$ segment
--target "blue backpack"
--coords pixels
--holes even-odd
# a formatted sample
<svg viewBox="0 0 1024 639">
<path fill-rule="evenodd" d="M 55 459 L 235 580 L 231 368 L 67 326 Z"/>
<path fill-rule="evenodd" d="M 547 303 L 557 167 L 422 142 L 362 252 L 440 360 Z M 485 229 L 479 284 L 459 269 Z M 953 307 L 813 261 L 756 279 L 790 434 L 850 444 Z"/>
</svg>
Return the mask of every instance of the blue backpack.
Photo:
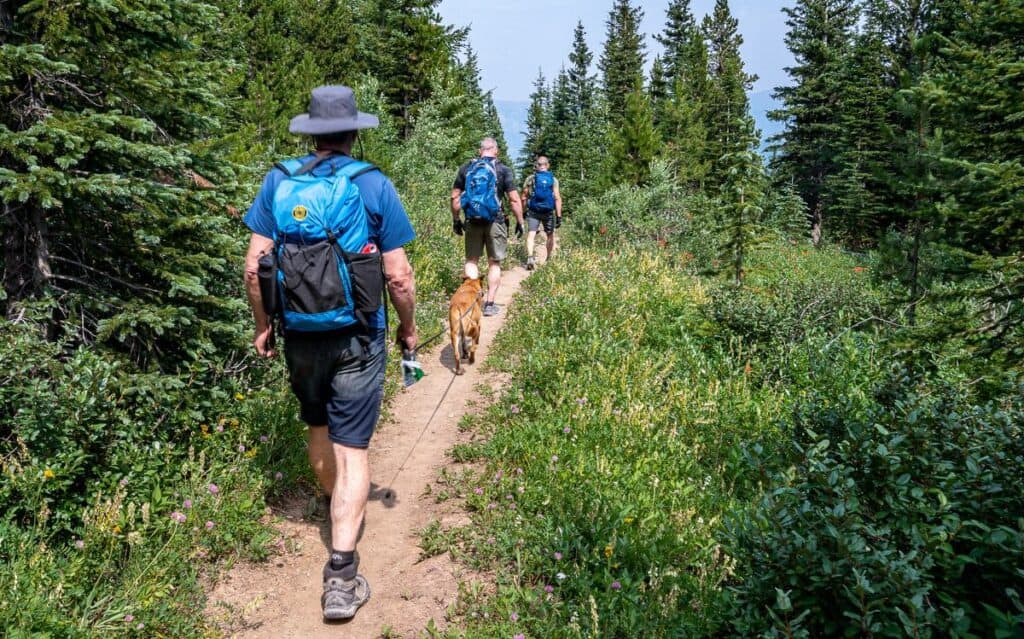
<svg viewBox="0 0 1024 639">
<path fill-rule="evenodd" d="M 493 222 L 499 217 L 500 207 L 497 190 L 497 172 L 494 158 L 478 158 L 471 163 L 467 170 L 465 188 L 460 201 L 467 220 L 478 220 L 486 222 Z"/>
<path fill-rule="evenodd" d="M 327 331 L 357 326 L 367 329 L 381 305 L 384 287 L 382 260 L 378 247 L 370 241 L 369 219 L 358 188 L 353 181 L 357 176 L 377 168 L 369 164 L 353 161 L 327 175 L 317 176 L 310 173 L 324 158 L 317 158 L 304 164 L 301 160 L 290 160 L 275 165 L 287 175 L 275 191 L 272 211 L 276 225 L 275 247 L 276 277 L 271 277 L 276 289 L 268 295 L 277 304 L 271 305 L 272 313 L 281 316 L 285 330 L 305 332 Z"/>
<path fill-rule="evenodd" d="M 554 178 L 551 172 L 547 171 L 535 172 L 534 179 L 533 191 L 528 201 L 528 206 L 531 210 L 543 213 L 547 213 L 555 210 L 554 187 Z"/>
</svg>

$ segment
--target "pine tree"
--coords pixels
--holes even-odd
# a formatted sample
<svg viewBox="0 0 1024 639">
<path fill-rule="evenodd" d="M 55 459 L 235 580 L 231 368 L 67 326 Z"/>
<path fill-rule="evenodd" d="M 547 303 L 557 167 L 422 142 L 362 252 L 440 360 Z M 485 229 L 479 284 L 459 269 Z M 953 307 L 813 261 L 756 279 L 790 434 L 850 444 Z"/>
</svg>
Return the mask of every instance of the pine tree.
<svg viewBox="0 0 1024 639">
<path fill-rule="evenodd" d="M 690 8 L 690 0 L 671 0 L 666 12 L 666 24 L 662 33 L 655 35 L 655 40 L 664 47 L 664 76 L 671 87 L 677 80 L 685 77 L 690 67 L 691 46 L 694 39 L 699 37 L 699 31 L 694 17 Z"/>
<path fill-rule="evenodd" d="M 703 20 L 703 34 L 708 43 L 708 84 L 703 113 L 707 135 L 706 158 L 710 165 L 709 174 L 713 184 L 721 184 L 728 169 L 722 158 L 743 149 L 745 142 L 744 133 L 739 127 L 750 112 L 747 94 L 757 77 L 745 73 L 739 48 L 743 41 L 742 37 L 738 32 L 738 22 L 731 14 L 726 0 L 717 0 L 713 12 Z"/>
<path fill-rule="evenodd" d="M 543 72 L 539 68 L 538 75 L 533 84 L 534 89 L 530 97 L 531 102 L 528 110 L 526 123 L 527 129 L 524 133 L 524 142 L 520 153 L 519 164 L 521 173 L 527 171 L 537 156 L 545 154 L 546 150 L 545 127 L 545 117 L 547 112 L 550 95 Z"/>
<path fill-rule="evenodd" d="M 653 124 L 651 108 L 646 94 L 639 83 L 627 97 L 625 115 L 614 130 L 612 143 L 610 165 L 610 179 L 612 183 L 624 183 L 638 185 L 646 183 L 650 176 L 651 164 L 658 147 L 658 137 Z"/>
<path fill-rule="evenodd" d="M 859 12 L 853 0 L 800 0 L 791 8 L 784 8 L 789 29 L 785 41 L 796 62 L 785 70 L 794 81 L 794 85 L 775 88 L 774 97 L 782 102 L 783 107 L 768 116 L 786 123 L 786 129 L 781 137 L 775 169 L 781 179 L 793 181 L 811 212 L 815 243 L 821 238 L 824 217 L 828 204 L 825 194 L 827 181 L 842 171 L 837 162 L 837 144 L 843 134 L 840 87 L 836 82 L 851 44 Z"/>
<path fill-rule="evenodd" d="M 735 125 L 740 135 L 735 150 L 723 157 L 724 177 L 720 187 L 722 209 L 725 219 L 724 228 L 727 238 L 724 248 L 723 261 L 729 263 L 734 282 L 739 286 L 743 282 L 746 259 L 756 242 L 763 209 L 762 203 L 765 181 L 762 161 L 755 149 L 758 143 L 758 139 L 753 120 L 749 115 Z"/>
<path fill-rule="evenodd" d="M 593 107 L 597 89 L 596 78 L 590 72 L 593 56 L 585 40 L 585 32 L 582 22 L 578 22 L 574 32 L 572 49 L 569 56 L 570 66 L 567 71 L 569 88 L 574 111 L 577 115 L 589 112 Z"/>
<path fill-rule="evenodd" d="M 643 69 L 646 58 L 645 47 L 639 26 L 644 14 L 642 7 L 633 7 L 629 0 L 615 0 L 606 23 L 606 40 L 599 64 L 599 68 L 603 74 L 603 88 L 611 119 L 616 123 L 620 122 L 625 111 L 627 98 L 635 87 L 643 83 Z"/>
<path fill-rule="evenodd" d="M 220 16 L 214 7 L 192 0 L 160 0 L 134 12 L 116 4 L 68 4 L 58 13 L 42 5 L 23 5 L 17 13 L 3 16 L 9 26 L 0 55 L 0 98 L 7 107 L 0 114 L 0 199 L 3 203 L 3 311 L 9 318 L 31 312 L 41 302 L 49 311 L 44 319 L 50 337 L 105 344 L 149 370 L 178 370 L 218 349 L 235 345 L 242 306 L 236 266 L 241 247 L 221 194 L 210 183 L 232 180 L 231 169 L 216 150 L 223 96 L 233 91 L 220 61 L 206 59 L 203 44 L 217 39 Z"/>
<path fill-rule="evenodd" d="M 558 170 L 564 161 L 571 157 L 575 152 L 571 145 L 570 138 L 572 128 L 576 121 L 569 82 L 568 74 L 563 67 L 551 86 L 551 97 L 544 120 L 545 126 L 545 154 L 549 159 L 552 170 Z"/>
</svg>

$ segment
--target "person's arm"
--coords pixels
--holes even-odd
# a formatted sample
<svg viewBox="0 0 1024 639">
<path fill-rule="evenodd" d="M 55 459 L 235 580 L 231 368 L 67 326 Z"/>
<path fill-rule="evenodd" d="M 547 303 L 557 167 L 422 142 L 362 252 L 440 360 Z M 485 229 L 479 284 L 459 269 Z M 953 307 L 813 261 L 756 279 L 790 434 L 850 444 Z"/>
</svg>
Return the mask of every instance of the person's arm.
<svg viewBox="0 0 1024 639">
<path fill-rule="evenodd" d="M 452 189 L 450 203 L 450 207 L 454 221 L 458 222 L 461 209 L 461 199 L 462 189 L 456 187 Z"/>
<path fill-rule="evenodd" d="M 389 296 L 399 316 L 399 323 L 397 335 L 400 342 L 406 349 L 415 349 L 418 342 L 417 328 L 415 324 L 415 285 L 414 274 L 403 247 L 400 247 L 383 253 L 383 263 Z"/>
<path fill-rule="evenodd" d="M 245 274 L 244 278 L 247 295 L 255 323 L 255 334 L 253 342 L 258 354 L 263 357 L 273 357 L 276 352 L 267 344 L 271 340 L 273 328 L 270 319 L 264 311 L 258 278 L 258 261 L 260 257 L 272 251 L 274 246 L 273 239 L 252 232 L 245 262 Z"/>
<path fill-rule="evenodd" d="M 562 200 L 560 195 L 560 191 L 558 183 L 556 181 L 553 188 L 553 192 L 555 203 L 555 208 L 556 218 L 562 218 Z"/>
<path fill-rule="evenodd" d="M 507 193 L 512 210 L 516 217 L 517 221 L 521 226 L 524 222 L 523 207 L 518 191 L 512 190 Z"/>
</svg>

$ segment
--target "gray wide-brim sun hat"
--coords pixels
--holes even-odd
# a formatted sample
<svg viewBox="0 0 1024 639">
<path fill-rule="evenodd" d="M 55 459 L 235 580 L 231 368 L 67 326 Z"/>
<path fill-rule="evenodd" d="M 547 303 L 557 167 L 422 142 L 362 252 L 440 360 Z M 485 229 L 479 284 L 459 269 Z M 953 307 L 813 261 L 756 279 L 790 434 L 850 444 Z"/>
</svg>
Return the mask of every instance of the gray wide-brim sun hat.
<svg viewBox="0 0 1024 639">
<path fill-rule="evenodd" d="M 321 135 L 376 127 L 380 124 L 377 116 L 358 111 L 352 89 L 346 86 L 335 85 L 315 87 L 312 91 L 309 112 L 293 117 L 290 122 L 289 132 L 297 134 Z"/>
</svg>

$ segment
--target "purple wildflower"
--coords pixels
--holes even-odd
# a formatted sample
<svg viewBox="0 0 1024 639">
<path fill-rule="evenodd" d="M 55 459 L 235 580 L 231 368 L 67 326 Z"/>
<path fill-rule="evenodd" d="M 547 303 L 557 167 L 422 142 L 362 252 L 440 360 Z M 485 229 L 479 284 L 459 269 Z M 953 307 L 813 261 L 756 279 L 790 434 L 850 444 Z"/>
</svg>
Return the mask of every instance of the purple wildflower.
<svg viewBox="0 0 1024 639">
<path fill-rule="evenodd" d="M 83 540 L 79 539 L 75 540 L 74 545 L 78 550 L 84 549 L 85 544 Z"/>
<path fill-rule="evenodd" d="M 215 428 L 216 432 L 220 433 L 223 432 L 224 429 L 223 424 L 218 424 Z"/>
<path fill-rule="evenodd" d="M 487 538 L 486 543 L 490 545 L 494 545 L 496 542 L 496 538 L 492 536 Z"/>
<path fill-rule="evenodd" d="M 279 472 L 276 472 L 274 476 L 275 480 L 280 481 L 281 481 L 284 477 L 282 472 L 278 471 Z"/>
<path fill-rule="evenodd" d="M 136 626 L 137 631 L 138 630 L 142 630 L 145 626 L 145 624 L 141 622 Z"/>
<path fill-rule="evenodd" d="M 567 426 L 563 428 L 563 433 L 567 434 L 571 432 L 571 428 Z"/>
<path fill-rule="evenodd" d="M 261 443 L 265 443 L 269 441 L 269 437 L 266 435 L 261 435 L 260 437 L 260 441 Z"/>
<path fill-rule="evenodd" d="M 621 587 L 622 587 L 620 582 L 616 580 L 611 583 L 611 589 L 616 591 L 621 589 Z"/>
<path fill-rule="evenodd" d="M 186 509 L 191 509 L 192 507 L 192 501 L 189 499 L 185 499 L 183 503 L 183 508 Z"/>
<path fill-rule="evenodd" d="M 119 482 L 119 484 L 123 487 L 127 486 L 128 484 L 128 479 L 126 478 L 122 478 Z"/>
<path fill-rule="evenodd" d="M 217 485 L 212 483 L 208 485 L 208 489 L 211 494 L 216 495 L 219 493 L 219 489 Z"/>
<path fill-rule="evenodd" d="M 576 403 L 581 406 L 587 403 L 587 399 L 586 397 L 576 398 Z"/>
<path fill-rule="evenodd" d="M 555 552 L 553 556 L 556 561 L 558 561 L 562 560 L 563 556 L 561 552 Z"/>
<path fill-rule="evenodd" d="M 238 447 L 238 451 L 242 453 L 244 453 L 246 449 L 247 448 L 243 445 L 241 443 Z"/>
<path fill-rule="evenodd" d="M 545 593 L 551 594 L 554 590 L 554 586 L 550 584 L 546 584 L 544 588 Z"/>
<path fill-rule="evenodd" d="M 179 511 L 175 511 L 170 514 L 171 519 L 178 523 L 184 523 L 187 519 L 185 515 Z"/>
<path fill-rule="evenodd" d="M 525 639 L 525 635 L 523 633 L 519 633 L 515 635 L 513 639 Z"/>
<path fill-rule="evenodd" d="M 513 623 L 514 622 L 518 621 L 519 617 L 518 613 L 513 611 L 510 615 L 510 619 Z"/>
<path fill-rule="evenodd" d="M 510 412 L 513 414 L 519 414 L 521 410 L 519 406 L 513 403 L 510 407 Z"/>
<path fill-rule="evenodd" d="M 497 504 L 493 502 L 492 502 L 488 504 L 487 507 L 488 510 L 492 510 L 496 508 L 497 506 Z"/>
<path fill-rule="evenodd" d="M 207 521 L 205 525 L 208 530 L 209 530 L 213 529 L 215 525 L 213 521 Z"/>
<path fill-rule="evenodd" d="M 124 621 L 127 622 L 132 622 L 134 619 L 134 615 L 130 614 L 126 614 L 124 617 Z"/>
<path fill-rule="evenodd" d="M 523 470 L 521 467 L 517 467 L 514 472 L 518 475 L 522 475 L 524 471 Z"/>
<path fill-rule="evenodd" d="M 484 491 L 481 487 L 477 487 L 475 488 L 474 489 L 474 494 L 479 495 L 483 495 Z"/>
</svg>

